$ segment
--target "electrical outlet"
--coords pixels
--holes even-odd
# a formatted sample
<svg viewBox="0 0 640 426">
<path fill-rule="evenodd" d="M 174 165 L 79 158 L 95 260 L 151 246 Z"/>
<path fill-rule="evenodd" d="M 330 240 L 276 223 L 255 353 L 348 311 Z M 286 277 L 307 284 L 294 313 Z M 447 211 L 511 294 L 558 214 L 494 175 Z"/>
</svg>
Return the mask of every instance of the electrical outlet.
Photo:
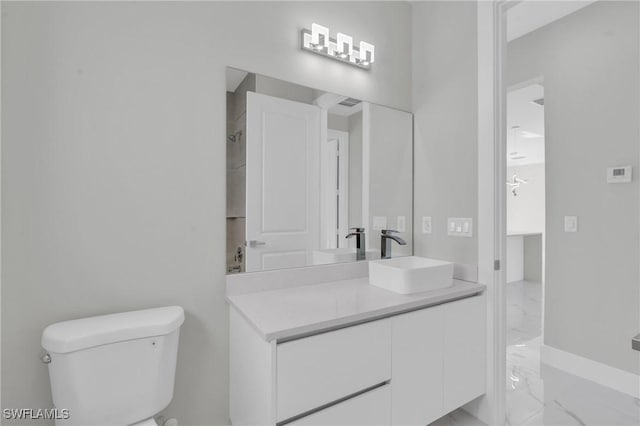
<svg viewBox="0 0 640 426">
<path fill-rule="evenodd" d="M 564 219 L 564 232 L 569 232 L 573 233 L 578 232 L 578 217 L 576 216 L 565 216 Z"/>
<path fill-rule="evenodd" d="M 379 231 L 385 229 L 387 229 L 387 217 L 385 216 L 373 216 L 372 223 L 373 221 L 372 226 L 373 230 L 375 230 Z"/>
<path fill-rule="evenodd" d="M 397 225 L 396 230 L 401 233 L 406 231 L 406 217 L 404 216 L 398 216 L 397 219 Z"/>
<path fill-rule="evenodd" d="M 425 234 L 431 234 L 432 232 L 432 218 L 429 216 L 423 216 L 422 219 L 422 232 Z"/>
</svg>

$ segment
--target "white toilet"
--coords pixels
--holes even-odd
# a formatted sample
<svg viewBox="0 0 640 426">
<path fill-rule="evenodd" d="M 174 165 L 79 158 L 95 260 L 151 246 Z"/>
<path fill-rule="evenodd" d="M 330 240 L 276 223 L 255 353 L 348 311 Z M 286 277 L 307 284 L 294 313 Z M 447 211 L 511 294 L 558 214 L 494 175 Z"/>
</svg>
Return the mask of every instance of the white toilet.
<svg viewBox="0 0 640 426">
<path fill-rule="evenodd" d="M 42 346 L 48 352 L 43 359 L 48 363 L 53 402 L 58 411 L 68 409 L 68 419 L 56 420 L 56 425 L 98 426 L 157 425 L 153 418 L 172 401 L 180 327 L 184 321 L 184 312 L 181 307 L 171 306 L 81 319 L 57 323 L 47 327 L 42 334 Z"/>
</svg>

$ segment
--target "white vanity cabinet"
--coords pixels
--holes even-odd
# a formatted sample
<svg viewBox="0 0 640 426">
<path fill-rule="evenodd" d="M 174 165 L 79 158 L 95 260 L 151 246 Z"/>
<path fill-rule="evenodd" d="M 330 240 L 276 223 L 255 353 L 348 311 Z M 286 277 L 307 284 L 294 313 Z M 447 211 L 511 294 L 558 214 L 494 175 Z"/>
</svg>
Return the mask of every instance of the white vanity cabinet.
<svg viewBox="0 0 640 426">
<path fill-rule="evenodd" d="M 391 378 L 391 328 L 389 320 L 380 320 L 279 344 L 276 348 L 277 421 L 282 421 L 350 396 L 355 395 L 364 390 L 389 382 Z"/>
<path fill-rule="evenodd" d="M 425 425 L 477 397 L 485 393 L 485 296 L 478 295 L 355 325 L 279 342 L 265 340 L 237 309 L 230 309 L 230 416 L 233 425 Z"/>
<path fill-rule="evenodd" d="M 391 318 L 392 328 L 392 425 L 426 425 L 457 408 L 485 393 L 485 352 L 486 348 L 485 313 L 485 295 L 479 295 L 400 315 Z"/>
<path fill-rule="evenodd" d="M 393 338 L 392 344 L 393 376 L 392 410 L 393 414 L 393 424 L 402 425 L 426 425 L 440 417 L 443 410 L 443 387 L 444 373 L 443 369 L 445 304 L 412 312 L 391 318 Z"/>
<path fill-rule="evenodd" d="M 391 393 L 391 386 L 388 384 L 382 386 L 310 415 L 288 424 L 295 426 L 325 426 L 329 425 L 354 426 L 374 426 L 387 425 L 391 424 L 391 407 L 390 403 Z"/>
</svg>

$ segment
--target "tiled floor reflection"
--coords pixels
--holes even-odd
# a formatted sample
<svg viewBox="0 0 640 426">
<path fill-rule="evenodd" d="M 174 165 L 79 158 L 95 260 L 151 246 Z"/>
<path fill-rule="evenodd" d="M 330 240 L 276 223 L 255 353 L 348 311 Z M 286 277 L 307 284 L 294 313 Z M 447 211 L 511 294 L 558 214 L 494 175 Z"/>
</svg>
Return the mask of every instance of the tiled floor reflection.
<svg viewBox="0 0 640 426">
<path fill-rule="evenodd" d="M 507 353 L 506 396 L 507 426 L 556 426 L 591 425 L 611 426 L 640 425 L 640 400 L 587 380 L 572 375 L 540 363 L 542 298 L 541 283 L 521 281 L 507 284 Z M 434 426 L 483 426 L 482 422 L 462 410 L 457 410 L 431 424 Z"/>
</svg>

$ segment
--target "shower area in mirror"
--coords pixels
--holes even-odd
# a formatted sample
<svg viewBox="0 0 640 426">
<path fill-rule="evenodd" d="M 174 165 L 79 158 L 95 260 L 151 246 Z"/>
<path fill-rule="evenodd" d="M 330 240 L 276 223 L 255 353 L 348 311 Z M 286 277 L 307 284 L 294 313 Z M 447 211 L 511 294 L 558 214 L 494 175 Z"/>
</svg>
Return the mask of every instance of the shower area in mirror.
<svg viewBox="0 0 640 426">
<path fill-rule="evenodd" d="M 227 113 L 226 131 L 226 177 L 227 181 L 226 220 L 226 257 L 227 273 L 237 273 L 245 271 L 245 255 L 244 251 L 246 218 L 246 92 L 255 90 L 255 75 L 239 72 L 227 77 L 226 107 Z"/>
</svg>

